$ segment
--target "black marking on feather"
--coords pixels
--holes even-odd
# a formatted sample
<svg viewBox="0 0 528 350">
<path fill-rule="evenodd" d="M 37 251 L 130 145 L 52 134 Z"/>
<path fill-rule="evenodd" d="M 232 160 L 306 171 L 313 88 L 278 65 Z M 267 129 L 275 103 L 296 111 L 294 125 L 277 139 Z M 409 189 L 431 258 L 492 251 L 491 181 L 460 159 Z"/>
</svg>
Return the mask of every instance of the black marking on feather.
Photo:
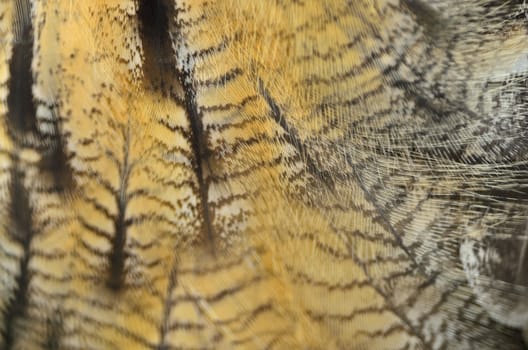
<svg viewBox="0 0 528 350">
<path fill-rule="evenodd" d="M 45 344 L 45 350 L 59 350 L 62 336 L 63 328 L 63 321 L 61 313 L 57 310 L 47 321 L 47 336 Z"/>
<path fill-rule="evenodd" d="M 457 144 L 453 141 L 457 139 L 462 131 L 466 128 L 473 122 L 484 119 L 472 111 L 462 102 L 455 100 L 451 100 L 438 91 L 433 91 L 429 94 L 413 83 L 399 80 L 392 84 L 396 87 L 402 89 L 406 96 L 406 100 L 414 103 L 413 114 L 424 119 L 428 126 L 417 129 L 414 134 L 414 142 L 404 144 L 406 151 L 410 151 L 412 155 L 419 155 L 418 157 L 431 154 L 439 161 L 455 162 L 468 165 L 481 164 L 486 162 L 487 160 L 480 156 L 467 154 L 466 151 L 471 142 Z M 398 143 L 397 138 L 393 142 Z"/>
<path fill-rule="evenodd" d="M 525 21 L 526 19 L 524 14 L 526 10 L 526 4 L 524 0 L 487 0 L 481 4 L 483 11 L 482 10 L 483 15 L 490 17 L 497 21 L 514 20 L 518 20 Z"/>
<path fill-rule="evenodd" d="M 45 170 L 49 170 L 52 175 L 55 191 L 63 192 L 72 187 L 74 182 L 73 177 L 73 171 L 70 166 L 68 158 L 66 154 L 62 139 L 59 138 L 53 146 L 49 155 L 42 158 L 41 165 Z"/>
<path fill-rule="evenodd" d="M 189 137 L 193 154 L 193 158 L 194 162 L 193 166 L 196 176 L 198 189 L 200 200 L 200 208 L 202 219 L 201 226 L 202 236 L 208 243 L 213 254 L 215 254 L 215 247 L 216 235 L 213 223 L 214 213 L 212 209 L 209 205 L 208 195 L 209 185 L 209 180 L 206 174 L 205 168 L 209 163 L 210 155 L 206 132 L 204 128 L 201 114 L 196 99 L 196 92 L 192 80 L 192 71 L 188 71 L 184 69 L 176 72 L 178 80 L 183 88 L 184 92 L 184 106 L 191 130 L 191 133 Z M 182 34 L 181 28 L 182 24 L 173 16 L 176 21 L 174 24 L 176 31 L 173 35 L 180 36 L 180 41 Z"/>
<path fill-rule="evenodd" d="M 58 118 L 53 118 L 56 120 L 53 124 L 53 131 L 50 140 L 52 146 L 43 153 L 40 163 L 40 168 L 45 171 L 51 174 L 54 186 L 54 190 L 58 192 L 63 192 L 73 187 L 74 182 L 73 171 L 69 163 L 69 159 L 67 155 L 63 138 L 61 134 L 60 134 Z"/>
<path fill-rule="evenodd" d="M 11 237 L 22 246 L 22 256 L 19 262 L 19 273 L 16 278 L 16 286 L 13 292 L 13 298 L 8 304 L 4 313 L 4 324 L 6 328 L 3 333 L 4 349 L 11 349 L 14 345 L 17 334 L 18 319 L 24 316 L 26 311 L 28 295 L 28 289 L 30 278 L 29 264 L 30 256 L 30 246 L 31 240 L 34 235 L 32 217 L 33 210 L 31 206 L 28 193 L 23 184 L 23 176 L 15 165 L 12 171 L 11 178 L 11 183 L 9 189 L 10 193 L 9 216 L 8 231 Z"/>
<path fill-rule="evenodd" d="M 15 2 L 14 35 L 14 41 L 13 50 L 9 66 L 10 76 L 8 87 L 7 105 L 8 109 L 7 118 L 9 132 L 15 141 L 15 147 L 12 159 L 11 177 L 9 186 L 8 221 L 4 224 L 10 237 L 21 247 L 22 253 L 19 259 L 19 271 L 15 278 L 16 284 L 11 298 L 4 309 L 3 316 L 5 327 L 2 331 L 3 344 L 5 349 L 10 349 L 14 347 L 18 335 L 20 320 L 25 316 L 28 300 L 28 292 L 30 277 L 29 265 L 31 240 L 35 233 L 33 229 L 33 209 L 30 202 L 29 194 L 24 185 L 24 173 L 20 166 L 18 156 L 20 145 L 24 145 L 28 133 L 36 133 L 37 129 L 36 118 L 36 110 L 32 92 L 33 78 L 32 72 L 33 48 L 33 30 L 31 21 L 29 0 L 20 0 Z"/>
<path fill-rule="evenodd" d="M 517 163 L 523 160 L 527 146 L 525 140 L 519 130 L 524 130 L 524 122 L 518 121 L 525 116 L 506 118 L 501 118 L 499 122 L 485 114 L 478 114 L 469 108 L 462 100 L 452 99 L 431 88 L 428 93 L 417 85 L 410 82 L 400 80 L 393 83 L 395 87 L 403 90 L 407 101 L 414 103 L 413 115 L 424 119 L 429 126 L 416 129 L 414 144 L 404 144 L 406 150 L 411 151 L 411 154 L 433 155 L 439 161 L 455 162 L 466 165 L 472 165 L 498 163 L 505 165 Z M 503 197 L 509 195 L 516 197 L 526 192 L 519 189 L 515 189 L 511 191 L 504 191 Z M 479 154 L 467 149 L 476 143 L 485 152 Z M 494 139 L 478 140 L 485 133 L 494 134 Z M 524 101 L 521 93 L 517 93 L 517 105 L 522 105 Z M 515 148 L 511 147 L 512 143 L 504 141 L 512 138 L 516 137 Z M 526 168 L 517 166 L 515 170 L 525 174 Z M 470 133 L 474 138 L 462 137 Z M 479 129 L 475 128 L 476 123 L 482 125 Z M 398 143 L 397 138 L 393 142 Z M 517 131 L 513 134 L 512 129 Z"/>
<path fill-rule="evenodd" d="M 148 82 L 155 88 L 159 88 L 164 94 L 168 89 L 173 90 L 173 81 L 177 81 L 184 90 L 183 102 L 189 122 L 191 130 L 190 140 L 194 157 L 194 170 L 197 179 L 201 210 L 203 236 L 213 245 L 215 236 L 212 221 L 213 215 L 208 203 L 208 182 L 204 173 L 204 165 L 208 159 L 207 143 L 202 121 L 195 99 L 195 90 L 189 78 L 191 72 L 176 71 L 176 57 L 171 45 L 169 26 L 169 20 L 175 16 L 175 10 L 171 4 L 163 0 L 142 0 L 139 6 L 138 16 L 140 23 L 140 29 L 144 51 L 144 75 Z"/>
<path fill-rule="evenodd" d="M 350 237 L 346 237 L 345 241 L 349 249 L 349 254 L 352 259 L 364 272 L 370 286 L 375 290 L 378 295 L 382 297 L 385 302 L 386 306 L 402 323 L 407 332 L 418 339 L 424 348 L 431 348 L 428 343 L 421 330 L 414 326 L 412 322 L 408 317 L 401 306 L 397 305 L 394 301 L 394 297 L 386 289 L 381 281 L 372 276 L 366 263 L 359 258 L 352 248 L 355 245 L 351 242 Z M 397 243 L 410 259 L 412 268 L 405 273 L 408 274 L 418 273 L 424 275 L 420 267 L 416 263 L 403 244 L 403 242 L 399 236 L 395 235 Z M 375 201 L 371 197 L 369 193 L 359 179 L 358 183 L 364 192 L 367 198 L 373 205 L 377 206 Z M 350 314 L 345 316 L 344 319 L 354 316 L 361 313 L 361 311 L 354 311 Z M 392 231 L 390 224 L 388 225 L 389 231 Z M 340 231 L 334 229 L 337 233 Z M 384 215 L 381 211 L 380 215 Z M 432 277 L 432 275 L 426 276 L 428 277 Z"/>
<path fill-rule="evenodd" d="M 115 291 L 119 290 L 123 286 L 125 274 L 125 262 L 127 255 L 125 250 L 127 235 L 127 229 L 131 222 L 125 220 L 126 211 L 128 200 L 126 190 L 127 192 L 128 181 L 131 170 L 131 165 L 129 161 L 130 124 L 128 124 L 124 133 L 123 137 L 125 141 L 123 149 L 124 159 L 123 163 L 120 167 L 120 183 L 119 188 L 115 196 L 118 208 L 118 213 L 114 220 L 114 234 L 112 244 L 112 250 L 110 254 L 109 264 L 110 268 L 109 275 L 107 282 L 107 286 Z"/>
<path fill-rule="evenodd" d="M 428 4 L 421 0 L 402 0 L 403 5 L 414 14 L 415 19 L 418 24 L 423 27 L 426 34 L 432 37 L 437 39 L 442 33 L 446 33 L 447 23 L 440 15 L 437 11 Z"/>
<path fill-rule="evenodd" d="M 163 0 L 142 0 L 139 2 L 138 17 L 140 33 L 143 49 L 143 71 L 145 80 L 155 89 L 165 93 L 173 88 L 172 86 L 176 73 L 175 69 L 176 65 L 175 58 L 171 45 L 169 30 L 168 16 L 172 13 L 170 5 Z"/>
<path fill-rule="evenodd" d="M 392 236 L 397 246 L 400 247 L 405 254 L 409 261 L 413 270 L 419 271 L 423 276 L 431 276 L 423 270 L 423 266 L 416 261 L 415 256 L 412 251 L 412 247 L 406 246 L 401 235 L 391 223 L 389 219 L 390 217 L 386 210 L 379 203 L 369 190 L 366 185 L 365 185 L 357 165 L 354 164 L 353 159 L 351 159 L 350 155 L 346 155 L 346 159 L 353 172 L 353 174 L 357 184 L 360 188 L 364 195 L 366 200 L 372 204 L 378 214 L 379 221 Z"/>
<path fill-rule="evenodd" d="M 454 111 L 454 107 L 451 101 L 444 101 L 445 97 L 439 92 L 432 89 L 431 94 L 427 94 L 423 91 L 415 84 L 411 82 L 402 80 L 398 80 L 391 83 L 396 87 L 403 90 L 408 100 L 415 102 L 415 108 L 426 111 L 425 115 L 429 116 L 433 121 L 439 123 L 445 120 L 446 116 Z"/>
<path fill-rule="evenodd" d="M 212 221 L 214 216 L 210 207 L 208 197 L 209 182 L 204 172 L 204 164 L 207 164 L 209 157 L 209 153 L 207 145 L 207 137 L 204 132 L 203 123 L 195 99 L 195 93 L 191 84 L 182 79 L 185 93 L 185 107 L 190 124 L 191 130 L 191 142 L 194 158 L 194 171 L 197 178 L 200 196 L 201 209 L 203 221 L 202 229 L 203 235 L 208 241 L 214 252 L 215 233 Z"/>
<path fill-rule="evenodd" d="M 322 183 L 332 192 L 334 192 L 335 186 L 334 180 L 329 172 L 324 171 L 320 171 L 316 163 L 309 153 L 295 128 L 289 125 L 279 106 L 266 88 L 263 81 L 259 79 L 258 82 L 258 86 L 259 92 L 268 105 L 272 119 L 285 131 L 284 137 L 285 141 L 294 146 L 301 158 L 301 159 L 305 164 L 308 172 L 321 183 Z"/>
<path fill-rule="evenodd" d="M 29 132 L 36 132 L 36 119 L 35 106 L 32 92 L 33 78 L 31 66 L 33 58 L 33 30 L 29 11 L 30 5 L 28 0 L 16 1 L 15 36 L 15 41 L 10 62 L 10 79 L 8 84 L 9 92 L 7 97 L 8 117 L 11 135 L 17 135 Z"/>
<path fill-rule="evenodd" d="M 156 350 L 169 350 L 169 345 L 166 344 L 167 340 L 167 333 L 169 332 L 171 324 L 170 320 L 171 313 L 171 309 L 173 305 L 172 298 L 172 294 L 174 290 L 178 285 L 178 275 L 175 264 L 171 270 L 169 276 L 169 281 L 165 298 L 163 309 L 163 316 L 161 325 L 160 330 L 160 343 L 156 346 Z"/>
</svg>

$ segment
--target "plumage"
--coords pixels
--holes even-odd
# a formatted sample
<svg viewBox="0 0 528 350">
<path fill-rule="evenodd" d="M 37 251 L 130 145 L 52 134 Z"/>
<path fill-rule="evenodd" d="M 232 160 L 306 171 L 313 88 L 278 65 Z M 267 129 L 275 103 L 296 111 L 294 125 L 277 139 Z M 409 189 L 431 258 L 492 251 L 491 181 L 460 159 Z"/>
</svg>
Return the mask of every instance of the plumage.
<svg viewBox="0 0 528 350">
<path fill-rule="evenodd" d="M 528 326 L 527 187 L 528 50 L 526 4 L 515 0 L 149 0 L 0 0 L 0 349 L 22 349 L 524 349 L 522 331 Z"/>
</svg>

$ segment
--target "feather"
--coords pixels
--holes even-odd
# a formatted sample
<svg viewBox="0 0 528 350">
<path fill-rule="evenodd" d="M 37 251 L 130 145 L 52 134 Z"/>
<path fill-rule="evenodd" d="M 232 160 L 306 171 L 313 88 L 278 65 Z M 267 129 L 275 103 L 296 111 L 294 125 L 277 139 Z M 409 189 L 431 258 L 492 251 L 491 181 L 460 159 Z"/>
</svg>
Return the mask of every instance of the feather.
<svg viewBox="0 0 528 350">
<path fill-rule="evenodd" d="M 74 2 L 63 0 L 0 0 L 0 317 L 0 349 L 472 349 L 523 349 L 523 331 L 528 329 L 527 238 L 528 203 L 527 160 L 528 52 L 525 3 L 517 0 L 252 0 L 99 0 Z"/>
</svg>

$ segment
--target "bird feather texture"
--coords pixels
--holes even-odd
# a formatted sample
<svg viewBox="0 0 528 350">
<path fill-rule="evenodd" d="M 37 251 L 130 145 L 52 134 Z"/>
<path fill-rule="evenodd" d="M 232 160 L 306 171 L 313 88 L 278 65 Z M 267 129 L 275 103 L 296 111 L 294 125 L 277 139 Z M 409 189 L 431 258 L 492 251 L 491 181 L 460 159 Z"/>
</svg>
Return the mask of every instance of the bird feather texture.
<svg viewBox="0 0 528 350">
<path fill-rule="evenodd" d="M 93 0 L 0 0 L 0 349 L 389 349 L 524 349 L 522 331 L 528 327 L 528 136 L 528 53 L 526 4 L 517 0 Z"/>
</svg>

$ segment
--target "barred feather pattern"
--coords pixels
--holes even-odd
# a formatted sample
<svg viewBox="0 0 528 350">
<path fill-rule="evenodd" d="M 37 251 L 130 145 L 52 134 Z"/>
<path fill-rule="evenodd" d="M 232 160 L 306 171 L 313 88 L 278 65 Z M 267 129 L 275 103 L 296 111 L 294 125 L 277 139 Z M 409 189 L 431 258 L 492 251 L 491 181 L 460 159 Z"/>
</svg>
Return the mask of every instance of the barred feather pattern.
<svg viewBox="0 0 528 350">
<path fill-rule="evenodd" d="M 524 349 L 522 332 L 528 325 L 528 175 L 527 141 L 528 77 L 527 8 L 523 0 L 90 0 L 0 0 L 0 349 L 388 349 Z"/>
</svg>

